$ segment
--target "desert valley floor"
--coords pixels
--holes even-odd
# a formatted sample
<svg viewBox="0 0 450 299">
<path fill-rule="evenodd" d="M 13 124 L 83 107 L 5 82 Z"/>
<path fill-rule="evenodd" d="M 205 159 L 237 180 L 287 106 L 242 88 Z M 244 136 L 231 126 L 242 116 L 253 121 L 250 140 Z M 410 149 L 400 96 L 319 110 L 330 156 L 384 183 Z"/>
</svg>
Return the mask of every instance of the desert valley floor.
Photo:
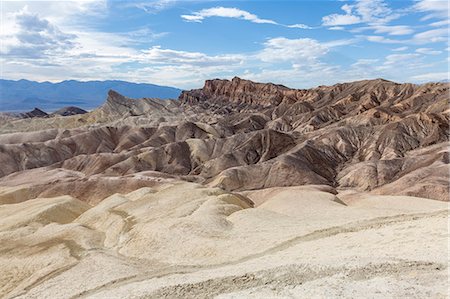
<svg viewBox="0 0 450 299">
<path fill-rule="evenodd" d="M 36 117 L 3 114 L 0 120 L 0 298 L 448 298 L 449 117 L 449 83 L 400 84 L 380 79 L 354 82 L 301 90 L 235 78 L 231 80 L 208 80 L 202 89 L 184 91 L 178 100 L 130 99 L 110 90 L 104 105 L 87 113 L 66 116 Z"/>
</svg>

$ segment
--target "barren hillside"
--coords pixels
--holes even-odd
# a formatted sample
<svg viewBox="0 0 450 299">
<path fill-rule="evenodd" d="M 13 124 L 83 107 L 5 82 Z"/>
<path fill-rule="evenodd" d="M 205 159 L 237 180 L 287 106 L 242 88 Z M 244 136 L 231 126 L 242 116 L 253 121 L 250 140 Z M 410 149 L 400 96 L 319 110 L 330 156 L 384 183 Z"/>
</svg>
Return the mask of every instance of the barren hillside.
<svg viewBox="0 0 450 299">
<path fill-rule="evenodd" d="M 0 119 L 0 284 L 0 297 L 9 298 L 352 298 L 370 297 L 389 298 L 447 298 L 448 207 L 449 193 L 449 84 L 433 83 L 422 85 L 400 84 L 380 79 L 347 83 L 302 90 L 234 78 L 230 80 L 208 80 L 203 88 L 183 92 L 178 100 L 130 99 L 110 90 L 104 104 L 91 112 L 73 115 L 21 119 L 10 115 Z"/>
</svg>

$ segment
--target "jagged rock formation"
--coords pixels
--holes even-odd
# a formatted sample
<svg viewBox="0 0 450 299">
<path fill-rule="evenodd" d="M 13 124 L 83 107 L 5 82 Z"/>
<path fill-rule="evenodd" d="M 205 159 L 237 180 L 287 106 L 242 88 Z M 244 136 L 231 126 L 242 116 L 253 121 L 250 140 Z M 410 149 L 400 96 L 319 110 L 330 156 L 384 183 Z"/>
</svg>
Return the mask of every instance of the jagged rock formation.
<svg viewBox="0 0 450 299">
<path fill-rule="evenodd" d="M 31 111 L 19 114 L 19 117 L 22 118 L 29 118 L 42 117 L 48 117 L 48 114 L 40 109 L 39 108 L 35 108 Z"/>
<path fill-rule="evenodd" d="M 41 120 L 41 126 L 66 128 L 23 133 L 0 134 L 0 161 L 4 166 L 0 171 L 1 176 L 40 167 L 60 168 L 91 175 L 124 176 L 146 171 L 153 171 L 230 190 L 247 190 L 273 187 L 312 184 L 325 184 L 338 188 L 381 193 L 410 195 L 444 200 L 448 200 L 448 151 L 449 115 L 448 100 L 449 84 L 435 83 L 422 85 L 400 84 L 380 79 L 317 87 L 309 90 L 294 90 L 280 85 L 256 83 L 238 78 L 231 80 L 208 80 L 202 89 L 182 92 L 179 101 L 148 99 L 132 100 L 111 90 L 104 105 L 87 114 Z M 20 130 L 26 124 L 25 120 L 2 125 L 10 130 Z"/>
<path fill-rule="evenodd" d="M 74 115 L 83 114 L 87 113 L 87 111 L 78 107 L 70 106 L 66 107 L 64 107 L 55 111 L 50 115 L 54 116 L 58 115 L 61 116 L 69 116 Z"/>
<path fill-rule="evenodd" d="M 70 129 L 82 127 L 86 128 L 102 126 L 107 124 L 113 126 L 129 125 L 132 126 L 155 126 L 167 122 L 171 123 L 176 122 L 180 119 L 189 117 L 193 115 L 195 116 L 195 112 L 190 111 L 186 111 L 179 109 L 179 102 L 174 100 L 165 100 L 144 98 L 136 100 L 127 98 L 114 91 L 110 91 L 104 104 L 88 113 L 68 116 L 64 117 L 52 117 L 48 119 L 35 118 L 31 119 L 13 119 L 8 114 L 4 115 L 0 115 L 0 134 L 22 132 L 38 131 L 56 128 L 57 129 Z"/>
<path fill-rule="evenodd" d="M 183 91 L 179 98 L 183 104 L 194 105 L 203 105 L 208 108 L 215 105 L 222 106 L 226 106 L 230 105 L 236 108 L 240 108 L 248 106 L 259 107 L 265 107 L 278 105 L 285 97 L 289 97 L 293 95 L 293 90 L 281 85 L 277 85 L 270 83 L 257 83 L 235 77 L 231 81 L 218 79 L 206 81 L 204 87 L 200 89 L 188 91 Z"/>
<path fill-rule="evenodd" d="M 55 111 L 51 113 L 48 113 L 38 108 L 34 108 L 32 111 L 20 113 L 4 113 L 0 112 L 0 120 L 1 122 L 18 120 L 22 119 L 39 118 L 45 118 L 59 116 L 69 116 L 83 114 L 87 113 L 87 111 L 83 109 L 77 107 L 71 106 L 67 106 L 69 107 L 64 107 Z"/>
</svg>

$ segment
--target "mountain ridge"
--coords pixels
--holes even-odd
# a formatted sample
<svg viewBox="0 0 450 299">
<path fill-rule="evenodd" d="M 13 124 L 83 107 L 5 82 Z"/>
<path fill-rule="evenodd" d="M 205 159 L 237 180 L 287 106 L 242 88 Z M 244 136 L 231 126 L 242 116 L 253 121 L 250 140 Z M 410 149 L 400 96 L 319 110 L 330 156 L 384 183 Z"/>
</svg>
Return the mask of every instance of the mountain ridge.
<svg viewBox="0 0 450 299">
<path fill-rule="evenodd" d="M 150 97 L 166 99 L 173 98 L 177 98 L 181 90 L 171 87 L 145 83 L 135 83 L 117 80 L 93 81 L 87 81 L 67 80 L 55 83 L 47 82 L 37 82 L 24 79 L 18 80 L 10 80 L 0 79 L 0 109 L 3 111 L 15 111 L 19 112 L 33 109 L 35 107 L 46 110 L 56 110 L 64 106 L 76 106 L 88 110 L 97 107 L 102 103 L 104 95 L 111 89 L 115 89 L 124 94 L 132 98 Z"/>
<path fill-rule="evenodd" d="M 0 160 L 9 167 L 1 171 L 1 176 L 42 167 L 55 167 L 87 174 L 107 175 L 117 177 L 151 171 L 232 191 L 241 191 L 265 188 L 313 184 L 328 185 L 334 188 L 355 189 L 360 191 L 407 195 L 447 200 L 448 138 L 449 121 L 448 96 L 450 84 L 434 83 L 421 85 L 403 84 L 382 80 L 368 80 L 318 87 L 306 90 L 297 90 L 278 85 L 261 83 L 235 78 L 231 80 L 208 80 L 203 88 L 183 92 L 177 100 L 164 100 L 147 98 L 131 99 L 111 90 L 103 105 L 85 114 L 47 119 L 39 118 L 0 122 L 0 134 L 0 139 L 5 145 Z M 22 162 L 14 158 L 20 152 L 27 158 Z M 36 130 L 24 136 L 20 131 Z M 28 142 L 26 147 L 15 141 Z M 53 157 L 53 151 L 64 153 Z M 54 138 L 63 131 L 64 137 Z"/>
</svg>

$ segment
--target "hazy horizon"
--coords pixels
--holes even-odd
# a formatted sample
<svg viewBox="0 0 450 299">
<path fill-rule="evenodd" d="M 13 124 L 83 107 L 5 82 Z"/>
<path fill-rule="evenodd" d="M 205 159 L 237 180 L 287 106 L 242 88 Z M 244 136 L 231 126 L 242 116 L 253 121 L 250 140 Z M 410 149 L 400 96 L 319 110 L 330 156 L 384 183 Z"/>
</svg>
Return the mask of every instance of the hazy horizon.
<svg viewBox="0 0 450 299">
<path fill-rule="evenodd" d="M 85 80 L 71 79 L 57 80 L 51 81 L 45 80 L 41 81 L 37 80 L 32 80 L 24 78 L 18 79 L 9 79 L 1 78 L 0 80 L 17 81 L 25 80 L 26 81 L 38 83 L 45 83 L 58 84 L 70 81 L 74 81 L 82 83 L 93 82 L 102 82 L 113 81 L 130 83 L 135 84 L 141 84 L 154 85 L 164 87 L 169 87 L 184 90 L 198 89 L 204 87 L 204 81 L 200 82 L 199 85 L 196 85 L 191 88 L 181 88 L 177 86 L 160 84 L 156 84 L 149 82 L 134 81 L 124 80 L 108 79 L 100 80 Z M 308 87 L 300 88 L 298 89 L 308 89 L 315 88 L 319 86 L 331 86 L 336 84 L 345 83 L 349 83 L 368 80 L 366 81 L 376 80 L 380 79 L 402 84 L 407 83 L 415 84 L 419 85 L 431 83 L 446 83 L 450 81 L 450 79 L 446 78 L 439 80 L 435 80 L 425 81 L 417 83 L 406 81 L 398 81 L 390 80 L 383 78 L 374 78 L 362 78 L 358 80 L 347 81 L 339 80 L 333 83 L 325 84 L 321 84 L 313 85 Z M 239 77 L 239 78 L 259 83 L 271 83 L 279 85 L 284 85 L 287 87 L 295 89 L 294 87 L 287 85 L 281 83 L 277 81 L 257 81 L 249 79 Z M 232 80 L 232 78 L 238 76 L 231 76 L 233 77 L 217 78 L 208 78 L 204 80 L 212 80 L 216 79 L 223 80 Z"/>
</svg>

